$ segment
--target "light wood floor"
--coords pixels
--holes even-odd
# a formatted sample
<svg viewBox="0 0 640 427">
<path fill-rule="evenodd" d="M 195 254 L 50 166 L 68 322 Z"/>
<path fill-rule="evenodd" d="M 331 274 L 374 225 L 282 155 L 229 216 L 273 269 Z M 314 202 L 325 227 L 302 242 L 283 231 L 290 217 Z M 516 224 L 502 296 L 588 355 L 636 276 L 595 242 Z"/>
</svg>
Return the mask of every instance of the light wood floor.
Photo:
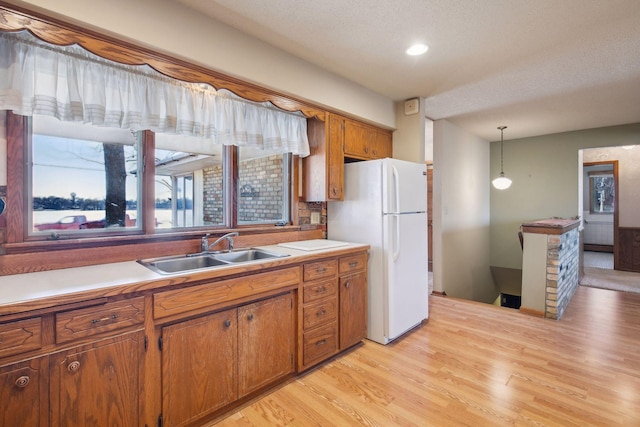
<svg viewBox="0 0 640 427">
<path fill-rule="evenodd" d="M 556 321 L 524 315 L 515 310 L 445 297 L 430 297 L 430 322 L 397 342 L 384 346 L 368 341 L 355 350 L 290 383 L 224 419 L 217 426 L 508 426 L 640 426 L 640 295 L 592 288 L 579 287 L 562 320 Z"/>
</svg>

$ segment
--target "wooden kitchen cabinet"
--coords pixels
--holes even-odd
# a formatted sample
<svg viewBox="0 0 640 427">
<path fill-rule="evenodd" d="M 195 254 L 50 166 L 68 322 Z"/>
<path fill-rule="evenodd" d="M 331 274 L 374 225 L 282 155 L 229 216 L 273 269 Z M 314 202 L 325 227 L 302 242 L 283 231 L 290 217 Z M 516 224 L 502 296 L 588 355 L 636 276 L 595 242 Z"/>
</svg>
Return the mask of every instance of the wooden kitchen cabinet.
<svg viewBox="0 0 640 427">
<path fill-rule="evenodd" d="M 0 426 L 23 427 L 43 427 L 48 426 L 49 405 L 48 374 L 48 357 L 44 356 L 0 368 L 0 400 L 2 407 L 0 414 Z"/>
<path fill-rule="evenodd" d="M 164 327 L 162 331 L 162 358 L 163 416 L 166 426 L 183 426 L 207 415 L 237 399 L 237 352 L 238 344 L 237 309 L 231 309 Z"/>
<path fill-rule="evenodd" d="M 162 329 L 162 372 L 163 402 L 162 417 L 166 426 L 187 426 L 229 404 L 294 372 L 295 329 L 294 306 L 291 292 L 263 300 L 167 326 Z"/>
<path fill-rule="evenodd" d="M 88 344 L 69 350 L 50 355 L 50 382 L 51 426 L 79 427 L 103 425 L 108 426 L 138 426 L 140 418 L 141 375 L 144 351 L 144 332 L 134 332 Z"/>
<path fill-rule="evenodd" d="M 325 122 L 315 119 L 308 119 L 308 136 L 310 147 L 310 155 L 303 159 L 304 183 L 304 201 L 337 201 L 344 200 L 344 169 L 345 157 L 348 161 L 367 160 L 392 157 L 392 132 L 337 115 L 328 113 Z"/>
<path fill-rule="evenodd" d="M 238 335 L 239 339 L 238 348 L 238 388 L 240 398 L 294 372 L 295 332 L 295 319 L 293 309 L 294 305 L 291 292 L 247 305 L 238 308 Z"/>
<path fill-rule="evenodd" d="M 345 120 L 344 156 L 352 159 L 365 160 L 370 160 L 383 158 L 392 156 L 392 143 L 391 132 L 376 127 L 351 120 Z"/>
<path fill-rule="evenodd" d="M 339 265 L 340 276 L 339 280 L 340 324 L 339 334 L 340 332 L 339 348 L 342 350 L 352 346 L 363 340 L 367 334 L 367 274 L 366 270 L 367 260 L 367 253 L 362 253 L 355 255 L 341 258 Z"/>
<path fill-rule="evenodd" d="M 302 332 L 299 364 L 301 370 L 307 369 L 362 341 L 366 337 L 367 319 L 367 252 L 356 254 L 333 259 L 304 264 L 303 269 L 302 314 Z"/>
<path fill-rule="evenodd" d="M 345 118 L 334 114 L 327 114 L 325 123 L 317 119 L 308 119 L 308 136 L 311 154 L 303 159 L 304 183 L 304 201 L 338 201 L 344 199 L 344 155 L 343 151 L 344 139 L 344 126 Z"/>
</svg>

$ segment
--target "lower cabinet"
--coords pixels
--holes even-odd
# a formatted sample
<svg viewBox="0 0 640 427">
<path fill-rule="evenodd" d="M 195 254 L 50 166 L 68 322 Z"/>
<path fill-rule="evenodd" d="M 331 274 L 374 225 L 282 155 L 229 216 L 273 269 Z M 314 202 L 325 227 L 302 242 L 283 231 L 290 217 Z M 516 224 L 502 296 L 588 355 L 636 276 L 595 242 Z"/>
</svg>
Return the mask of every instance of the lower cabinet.
<svg viewBox="0 0 640 427">
<path fill-rule="evenodd" d="M 242 397 L 294 372 L 294 322 L 292 292 L 284 294 L 246 305 L 182 322 L 162 328 L 162 372 L 163 418 L 165 426 L 179 426 L 188 425 L 208 415 Z"/>
<path fill-rule="evenodd" d="M 367 327 L 367 277 L 365 271 L 340 277 L 339 293 L 340 303 L 340 350 L 345 349 L 361 341 L 366 337 Z"/>
<path fill-rule="evenodd" d="M 301 298 L 302 320 L 299 366 L 300 370 L 305 370 L 326 360 L 339 352 L 360 342 L 366 337 L 367 327 L 367 252 L 362 252 L 357 254 L 307 264 L 303 265 L 303 285 Z"/>
<path fill-rule="evenodd" d="M 140 420 L 139 399 L 141 391 L 140 375 L 144 349 L 144 332 L 133 332 L 113 338 L 100 341 L 56 354 L 50 355 L 50 402 L 51 426 L 137 426 Z"/>
<path fill-rule="evenodd" d="M 48 363 L 48 355 L 0 368 L 0 402 L 1 406 L 0 415 L 0 426 L 23 427 L 43 427 L 49 425 L 48 416 L 49 411 L 48 400 L 49 393 L 47 377 Z"/>
</svg>

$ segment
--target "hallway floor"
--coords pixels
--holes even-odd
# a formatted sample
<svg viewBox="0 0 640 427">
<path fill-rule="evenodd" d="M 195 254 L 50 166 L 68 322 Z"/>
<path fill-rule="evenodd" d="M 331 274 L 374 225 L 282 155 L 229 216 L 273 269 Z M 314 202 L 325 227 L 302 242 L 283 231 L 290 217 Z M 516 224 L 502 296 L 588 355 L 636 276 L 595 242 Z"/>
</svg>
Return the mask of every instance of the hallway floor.
<svg viewBox="0 0 640 427">
<path fill-rule="evenodd" d="M 604 252 L 584 251 L 584 267 L 599 268 L 604 269 L 608 269 L 612 270 L 614 266 L 613 254 L 611 253 Z"/>
</svg>

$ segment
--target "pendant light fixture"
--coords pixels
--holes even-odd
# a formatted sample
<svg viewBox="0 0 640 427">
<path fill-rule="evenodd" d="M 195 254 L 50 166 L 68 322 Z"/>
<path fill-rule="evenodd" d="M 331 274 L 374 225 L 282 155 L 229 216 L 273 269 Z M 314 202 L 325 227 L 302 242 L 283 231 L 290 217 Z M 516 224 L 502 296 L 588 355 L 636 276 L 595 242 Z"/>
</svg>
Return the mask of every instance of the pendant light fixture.
<svg viewBox="0 0 640 427">
<path fill-rule="evenodd" d="M 501 132 L 500 156 L 501 166 L 501 171 L 499 176 L 491 182 L 495 188 L 499 190 L 504 190 L 509 188 L 512 182 L 511 180 L 504 175 L 503 166 L 503 130 L 507 128 L 507 126 L 501 126 L 497 127 Z"/>
</svg>

